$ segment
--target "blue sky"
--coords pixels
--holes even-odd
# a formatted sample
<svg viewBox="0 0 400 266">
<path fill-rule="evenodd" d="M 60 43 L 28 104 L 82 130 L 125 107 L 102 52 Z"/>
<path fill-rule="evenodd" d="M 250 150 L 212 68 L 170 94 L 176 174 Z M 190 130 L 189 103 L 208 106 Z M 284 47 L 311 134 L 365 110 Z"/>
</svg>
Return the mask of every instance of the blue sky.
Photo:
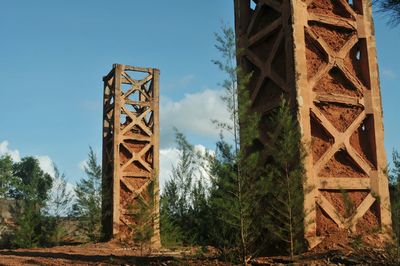
<svg viewBox="0 0 400 266">
<path fill-rule="evenodd" d="M 164 175 L 168 175 L 168 168 L 174 157 L 172 126 L 176 126 L 186 133 L 192 143 L 212 148 L 218 133 L 212 126 L 209 120 L 214 115 L 227 116 L 219 99 L 221 94 L 218 84 L 224 77 L 210 61 L 220 56 L 214 47 L 214 32 L 219 30 L 222 21 L 233 25 L 233 5 L 231 0 L 208 0 L 194 1 L 172 0 L 137 1 L 127 0 L 105 1 L 101 0 L 73 1 L 52 0 L 1 1 L 0 30 L 0 75 L 1 79 L 0 132 L 0 152 L 7 150 L 21 156 L 34 155 L 55 162 L 72 184 L 83 175 L 80 166 L 87 155 L 89 144 L 101 155 L 102 89 L 102 76 L 108 73 L 113 63 L 161 68 L 161 130 L 162 166 L 165 170 Z M 400 94 L 397 85 L 400 79 L 398 47 L 400 43 L 400 28 L 391 29 L 386 26 L 384 18 L 378 15 L 375 19 L 385 121 L 385 143 L 388 152 L 394 147 L 400 148 L 400 124 L 397 119 Z"/>
</svg>

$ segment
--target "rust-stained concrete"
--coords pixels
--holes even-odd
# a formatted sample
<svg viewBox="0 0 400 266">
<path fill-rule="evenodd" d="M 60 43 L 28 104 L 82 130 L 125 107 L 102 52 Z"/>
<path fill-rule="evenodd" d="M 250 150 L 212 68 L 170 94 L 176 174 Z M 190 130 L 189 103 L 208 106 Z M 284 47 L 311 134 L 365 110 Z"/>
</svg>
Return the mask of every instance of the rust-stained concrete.
<svg viewBox="0 0 400 266">
<path fill-rule="evenodd" d="M 155 182 L 156 207 L 154 211 L 155 215 L 154 223 L 155 233 L 152 242 L 153 247 L 160 247 L 159 223 L 158 216 L 159 210 L 158 206 L 159 198 L 158 180 L 159 166 L 159 70 L 152 68 L 142 68 L 118 64 L 115 64 L 109 74 L 103 78 L 104 84 L 103 124 L 103 231 L 105 240 L 113 238 L 124 240 L 132 239 L 132 232 L 131 227 L 136 225 L 132 215 L 132 207 L 136 204 L 138 195 L 146 197 L 147 187 L 151 182 Z"/>
<path fill-rule="evenodd" d="M 279 105 L 279 97 L 283 94 L 293 103 L 301 129 L 308 154 L 305 161 L 306 176 L 304 210 L 306 215 L 305 228 L 305 236 L 312 248 L 326 236 L 341 232 L 364 234 L 380 232 L 384 238 L 391 234 L 391 216 L 387 177 L 384 172 L 386 161 L 383 139 L 382 111 L 371 7 L 368 0 L 354 0 L 351 4 L 344 0 L 235 0 L 236 33 L 239 49 L 244 51 L 238 58 L 239 65 L 245 70 L 254 73 L 249 88 L 253 103 L 252 110 L 262 113 L 260 145 L 268 141 L 265 137 L 268 126 L 265 121 L 271 111 Z"/>
</svg>

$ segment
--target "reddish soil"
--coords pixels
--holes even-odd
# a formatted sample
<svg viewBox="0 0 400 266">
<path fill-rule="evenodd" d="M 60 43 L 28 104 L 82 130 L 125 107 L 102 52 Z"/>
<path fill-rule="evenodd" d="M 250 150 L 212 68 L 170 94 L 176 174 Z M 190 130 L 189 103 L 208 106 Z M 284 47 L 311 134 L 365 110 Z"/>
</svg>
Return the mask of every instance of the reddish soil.
<svg viewBox="0 0 400 266">
<path fill-rule="evenodd" d="M 320 171 L 319 176 L 324 177 L 336 177 L 341 178 L 339 177 L 356 178 L 366 178 L 367 176 L 362 170 L 351 158 L 346 151 L 342 150 L 337 152 Z"/>
<path fill-rule="evenodd" d="M 317 232 L 317 236 L 325 236 L 339 232 L 340 230 L 337 224 L 330 218 L 328 214 L 325 213 L 323 209 L 318 206 L 317 205 L 316 216 Z"/>
<path fill-rule="evenodd" d="M 347 18 L 351 18 L 351 16 L 349 12 L 345 10 L 345 8 L 340 4 L 338 0 L 333 0 L 335 1 L 329 0 L 319 0 L 317 1 L 313 1 L 308 7 L 308 11 L 312 13 L 314 13 L 326 15 L 343 17 Z"/>
<path fill-rule="evenodd" d="M 318 71 L 322 65 L 326 62 L 327 62 L 327 57 L 322 48 L 321 48 L 316 44 L 312 41 L 311 37 L 306 34 L 306 53 L 307 67 L 308 79 L 311 79 Z"/>
<path fill-rule="evenodd" d="M 335 27 L 317 23 L 311 23 L 310 21 L 310 27 L 313 32 L 318 36 L 322 38 L 334 51 L 339 51 L 351 37 L 351 36 L 355 34 L 353 31 L 347 29 Z"/>
<path fill-rule="evenodd" d="M 196 258 L 196 250 L 178 250 L 180 251 L 162 250 L 149 254 L 147 250 L 141 256 L 139 248 L 132 248 L 110 243 L 98 243 L 96 244 L 88 244 L 76 246 L 62 246 L 50 248 L 19 249 L 17 250 L 0 250 L 0 265 L 54 265 L 58 266 L 69 265 L 231 265 L 219 261 L 213 258 L 215 256 L 215 252 L 211 250 L 210 252 L 200 258 Z"/>
<path fill-rule="evenodd" d="M 314 91 L 322 93 L 331 93 L 351 96 L 356 97 L 360 96 L 360 94 L 355 88 L 345 77 L 341 71 L 337 68 L 333 68 L 329 73 L 329 74 L 324 76 L 317 84 L 313 89 Z"/>
<path fill-rule="evenodd" d="M 370 192 L 364 191 L 346 191 L 347 196 L 349 201 L 346 205 L 346 202 L 344 194 L 340 191 L 321 191 L 321 193 L 335 208 L 339 214 L 343 217 L 347 218 L 352 216 L 357 208 L 366 197 L 369 193 Z"/>
<path fill-rule="evenodd" d="M 333 140 L 333 139 L 320 124 L 314 116 L 312 116 L 311 121 L 311 125 L 312 145 L 312 149 L 313 161 L 314 163 L 318 161 L 327 150 L 332 146 Z"/>
<path fill-rule="evenodd" d="M 341 132 L 345 132 L 346 130 L 352 123 L 360 114 L 364 109 L 360 106 L 352 106 L 343 104 L 333 103 L 326 104 L 324 103 L 315 104 L 330 122 Z"/>
<path fill-rule="evenodd" d="M 364 215 L 357 223 L 356 228 L 357 233 L 371 234 L 372 233 L 379 232 L 380 230 L 380 226 L 379 228 L 380 222 L 378 221 L 380 221 L 379 217 L 374 213 L 377 211 L 369 209 Z"/>
</svg>

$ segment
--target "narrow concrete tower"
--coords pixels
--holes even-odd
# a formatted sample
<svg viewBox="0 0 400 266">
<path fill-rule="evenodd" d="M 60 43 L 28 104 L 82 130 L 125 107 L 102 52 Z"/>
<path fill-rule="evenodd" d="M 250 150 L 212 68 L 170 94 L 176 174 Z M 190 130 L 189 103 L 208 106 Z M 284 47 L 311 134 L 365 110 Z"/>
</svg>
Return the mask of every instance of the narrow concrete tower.
<svg viewBox="0 0 400 266">
<path fill-rule="evenodd" d="M 151 68 L 142 68 L 118 64 L 115 64 L 109 74 L 103 78 L 104 83 L 103 126 L 103 210 L 102 218 L 103 230 L 105 241 L 114 238 L 125 240 L 131 238 L 132 232 L 131 228 L 136 225 L 131 210 L 137 203 L 138 196 L 148 197 L 148 186 L 153 182 L 156 204 L 154 210 L 157 218 L 159 211 L 158 205 L 159 199 L 158 177 L 159 171 L 159 70 Z M 159 220 L 155 217 L 153 224 L 155 232 L 152 242 L 153 247 L 160 246 Z"/>
<path fill-rule="evenodd" d="M 244 52 L 238 57 L 239 65 L 245 70 L 253 73 L 249 88 L 252 98 L 253 110 L 261 113 L 263 117 L 267 117 L 269 112 L 279 105 L 279 97 L 283 94 L 295 104 L 297 116 L 308 153 L 305 163 L 307 178 L 305 189 L 305 236 L 312 248 L 325 237 L 345 232 L 351 233 L 366 234 L 379 231 L 383 237 L 391 233 L 391 216 L 387 177 L 385 176 L 386 158 L 383 139 L 382 111 L 372 14 L 370 0 L 235 0 L 235 14 L 238 48 Z M 266 119 L 262 119 L 260 144 L 265 143 Z"/>
</svg>

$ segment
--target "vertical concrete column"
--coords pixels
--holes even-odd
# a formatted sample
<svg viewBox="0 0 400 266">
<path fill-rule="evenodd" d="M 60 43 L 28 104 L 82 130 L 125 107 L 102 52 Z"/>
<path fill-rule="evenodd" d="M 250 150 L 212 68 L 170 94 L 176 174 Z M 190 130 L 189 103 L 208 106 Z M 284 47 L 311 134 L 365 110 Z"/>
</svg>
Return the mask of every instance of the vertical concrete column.
<svg viewBox="0 0 400 266">
<path fill-rule="evenodd" d="M 105 241 L 112 238 L 125 239 L 132 238 L 132 226 L 136 225 L 132 212 L 140 195 L 147 199 L 148 186 L 153 182 L 156 204 L 153 224 L 155 232 L 152 242 L 153 247 L 160 246 L 159 221 L 158 215 L 159 191 L 158 183 L 159 165 L 159 70 L 152 68 L 142 68 L 118 64 L 115 64 L 109 74 L 103 78 L 104 84 L 103 123 L 103 230 Z"/>
<path fill-rule="evenodd" d="M 291 101 L 294 111 L 293 115 L 298 119 L 303 138 L 308 154 L 305 160 L 307 178 L 304 188 L 305 236 L 312 248 L 326 237 L 351 233 L 358 234 L 379 233 L 383 236 L 388 236 L 391 232 L 391 216 L 387 177 L 384 173 L 386 161 L 383 138 L 382 111 L 371 7 L 368 0 L 354 0 L 349 2 L 345 0 L 259 0 L 244 1 L 235 0 L 235 15 L 238 50 L 243 51 L 238 57 L 238 64 L 246 71 L 254 73 L 249 86 L 252 102 L 252 110 L 261 114 L 259 145 L 263 148 L 268 140 L 265 135 L 268 130 L 267 118 L 279 104 L 279 98 L 283 95 Z M 265 157 L 269 156 L 265 147 Z"/>
</svg>

